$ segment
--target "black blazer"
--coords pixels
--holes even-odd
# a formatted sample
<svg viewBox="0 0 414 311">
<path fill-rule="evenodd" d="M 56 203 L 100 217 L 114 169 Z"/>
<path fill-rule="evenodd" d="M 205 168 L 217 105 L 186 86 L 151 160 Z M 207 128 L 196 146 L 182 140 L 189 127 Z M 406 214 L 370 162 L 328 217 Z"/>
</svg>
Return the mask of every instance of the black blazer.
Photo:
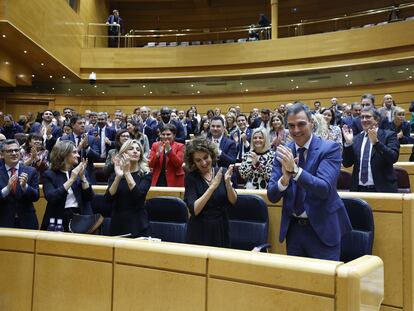
<svg viewBox="0 0 414 311">
<path fill-rule="evenodd" d="M 8 184 L 9 178 L 4 162 L 0 160 L 0 227 L 9 227 L 13 228 L 15 223 L 15 216 L 17 213 L 21 227 L 27 229 L 38 229 L 38 223 L 33 203 L 39 199 L 39 181 L 37 172 L 35 168 L 19 164 L 18 176 L 22 173 L 28 173 L 27 189 L 24 193 L 18 181 L 16 193 L 14 194 L 10 192 L 6 197 L 2 197 L 1 190 Z"/>
<path fill-rule="evenodd" d="M 377 192 L 397 192 L 397 182 L 393 167 L 393 165 L 398 159 L 400 146 L 395 132 L 387 130 L 378 129 L 378 143 L 373 146 L 371 154 L 371 168 L 373 179 Z M 361 149 L 364 133 L 354 136 L 353 144 L 349 147 L 344 146 L 343 153 L 343 163 L 344 167 L 349 167 L 353 165 L 351 191 L 357 191 L 359 180 L 360 161 L 361 155 Z"/>
<path fill-rule="evenodd" d="M 42 177 L 43 179 L 43 190 L 47 204 L 41 227 L 42 230 L 46 230 L 51 217 L 63 219 L 65 204 L 68 193 L 63 186 L 63 185 L 67 180 L 66 174 L 61 171 L 57 171 L 50 169 L 45 171 Z M 92 214 L 92 210 L 89 202 L 93 199 L 94 195 L 91 185 L 85 190 L 82 189 L 80 177 L 78 177 L 76 181 L 72 185 L 72 189 L 80 208 L 81 214 Z M 69 172 L 70 177 L 71 172 Z"/>
</svg>

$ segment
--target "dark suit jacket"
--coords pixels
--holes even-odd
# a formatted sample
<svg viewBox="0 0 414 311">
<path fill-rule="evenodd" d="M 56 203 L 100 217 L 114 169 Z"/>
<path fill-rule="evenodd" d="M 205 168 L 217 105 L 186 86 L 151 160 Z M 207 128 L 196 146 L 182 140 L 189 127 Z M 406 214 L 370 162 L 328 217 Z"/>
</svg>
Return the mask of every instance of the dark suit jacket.
<svg viewBox="0 0 414 311">
<path fill-rule="evenodd" d="M 15 216 L 17 213 L 22 228 L 38 230 L 38 223 L 33 203 L 39 199 L 39 194 L 38 175 L 35 168 L 19 164 L 18 176 L 22 173 L 28 173 L 27 189 L 25 192 L 21 189 L 19 181 L 17 185 L 17 190 L 14 195 L 11 191 L 6 197 L 2 197 L 1 191 L 8 183 L 9 179 L 8 172 L 7 172 L 3 161 L 0 161 L 0 168 L 0 227 L 14 227 L 15 220 Z"/>
<path fill-rule="evenodd" d="M 388 126 L 388 129 L 397 133 L 398 135 L 398 132 L 402 131 L 403 135 L 403 137 L 399 139 L 399 143 L 402 144 L 413 144 L 414 140 L 410 135 L 411 131 L 410 123 L 406 121 L 404 121 L 399 129 L 397 129 L 394 123 L 395 122 L 390 122 Z"/>
<path fill-rule="evenodd" d="M 167 155 L 166 159 L 165 168 L 165 173 L 168 187 L 184 187 L 184 171 L 182 166 L 184 159 L 185 145 L 174 141 L 171 145 L 171 152 Z M 156 186 L 158 179 L 160 175 L 164 158 L 164 153 L 161 153 L 160 157 L 157 160 L 156 154 L 162 142 L 155 142 L 152 147 L 150 152 L 149 161 L 149 165 L 152 169 L 152 186 Z"/>
<path fill-rule="evenodd" d="M 57 139 L 62 136 L 62 129 L 59 127 L 53 124 L 51 124 L 52 131 L 51 133 L 54 138 Z M 41 133 L 42 124 L 37 122 L 33 124 L 31 128 L 30 133 Z"/>
<path fill-rule="evenodd" d="M 237 155 L 237 150 L 236 143 L 232 140 L 228 138 L 223 135 L 223 136 L 220 142 L 220 146 L 221 154 L 218 159 L 217 164 L 219 167 L 223 167 L 228 168 L 230 164 L 234 164 L 236 163 Z"/>
<path fill-rule="evenodd" d="M 22 126 L 15 122 L 13 122 L 13 125 L 9 127 L 4 127 L 6 126 L 0 127 L 0 133 L 4 135 L 6 138 L 7 139 L 13 139 L 15 138 L 15 134 L 24 132 Z"/>
<path fill-rule="evenodd" d="M 175 139 L 175 141 L 181 143 L 181 144 L 185 144 L 186 136 L 184 128 L 181 122 L 170 119 L 169 123 L 174 125 L 175 126 L 177 131 Z M 161 131 L 161 130 L 164 125 L 164 124 L 162 121 L 158 123 L 158 130 Z"/>
<path fill-rule="evenodd" d="M 80 154 L 81 158 L 87 158 L 88 160 L 87 168 L 86 169 L 88 180 L 91 184 L 96 184 L 96 177 L 94 165 L 94 162 L 99 161 L 100 157 L 100 144 L 99 140 L 96 140 L 94 136 L 88 135 L 88 144 L 90 148 L 87 148 L 81 151 Z M 62 136 L 61 140 L 63 141 L 65 140 L 69 140 L 76 144 L 75 140 L 75 136 L 72 132 L 71 134 L 63 136 Z"/>
<path fill-rule="evenodd" d="M 108 154 L 109 150 L 115 148 L 115 141 L 116 131 L 115 129 L 108 126 L 106 126 L 105 129 L 105 137 L 106 137 L 111 141 L 110 145 L 106 144 L 105 145 L 105 149 L 106 155 Z M 99 135 L 99 131 L 100 131 L 99 127 L 95 127 L 91 129 L 90 129 L 88 133 L 90 135 L 94 137 L 95 137 L 96 134 Z M 99 148 L 99 153 L 101 153 L 101 148 L 100 139 L 97 139 Z"/>
<path fill-rule="evenodd" d="M 246 148 L 242 142 L 241 143 L 240 137 L 241 133 L 240 129 L 237 129 L 237 130 L 230 134 L 230 139 L 234 141 L 234 136 L 232 136 L 236 133 L 238 137 L 238 142 L 236 143 L 237 153 L 237 157 L 236 155 L 237 160 L 241 160 L 242 158 L 242 148 L 244 151 L 244 153 L 248 153 L 246 152 L 250 151 L 250 146 Z M 245 133 L 246 131 L 247 140 L 249 143 L 250 145 L 251 140 L 252 129 L 248 128 L 246 128 Z"/>
<path fill-rule="evenodd" d="M 151 149 L 152 144 L 156 141 L 157 137 L 157 134 L 158 124 L 156 120 L 157 119 L 155 119 L 148 117 L 143 123 L 141 127 L 141 132 L 147 135 L 150 147 Z"/>
<path fill-rule="evenodd" d="M 371 169 L 374 183 L 377 191 L 380 192 L 397 192 L 397 184 L 396 177 L 394 172 L 393 165 L 398 160 L 399 154 L 399 144 L 396 133 L 391 131 L 378 129 L 377 135 L 378 137 L 378 143 L 372 147 L 371 158 Z M 364 132 L 354 136 L 353 144 L 349 147 L 344 146 L 343 153 L 343 163 L 344 167 L 349 167 L 353 165 L 351 191 L 357 191 L 359 182 L 360 161 L 361 155 L 361 148 L 364 136 Z"/>
<path fill-rule="evenodd" d="M 63 219 L 65 204 L 68 193 L 62 185 L 67 181 L 66 173 L 49 169 L 42 175 L 43 185 L 43 190 L 47 204 L 41 227 L 42 230 L 46 230 L 48 226 L 50 217 Z M 83 190 L 80 178 L 78 177 L 71 187 L 78 203 L 82 214 L 92 214 L 90 203 L 94 196 L 94 193 L 91 186 L 87 189 Z M 69 177 L 71 173 L 69 172 Z"/>
<path fill-rule="evenodd" d="M 272 174 L 268 187 L 267 196 L 271 202 L 276 202 L 283 198 L 282 214 L 279 239 L 281 243 L 286 237 L 289 227 L 295 204 L 296 192 L 297 187 L 302 187 L 305 191 L 304 207 L 312 227 L 321 241 L 328 246 L 333 246 L 340 243 L 342 235 L 352 228 L 344 205 L 337 192 L 336 186 L 341 166 L 341 152 L 340 147 L 337 143 L 322 139 L 314 135 L 308 150 L 305 166 L 298 180 L 291 179 L 290 183 L 285 191 L 280 192 L 278 188 L 278 181 L 282 174 L 280 162 L 275 157 Z M 294 143 L 290 143 L 289 146 L 294 154 L 296 154 Z"/>
</svg>

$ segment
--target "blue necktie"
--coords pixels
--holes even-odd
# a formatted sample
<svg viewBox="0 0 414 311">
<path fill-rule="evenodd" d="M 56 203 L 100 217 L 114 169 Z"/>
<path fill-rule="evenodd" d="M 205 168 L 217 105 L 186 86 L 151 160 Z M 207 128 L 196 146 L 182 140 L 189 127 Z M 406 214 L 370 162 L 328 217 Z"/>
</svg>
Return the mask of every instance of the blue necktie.
<svg viewBox="0 0 414 311">
<path fill-rule="evenodd" d="M 305 195 L 304 191 L 301 187 L 297 185 L 296 190 L 295 202 L 294 211 L 296 215 L 296 216 L 300 216 L 305 210 L 304 209 L 304 201 Z M 302 168 L 304 167 L 305 161 L 304 153 L 306 150 L 306 148 L 302 147 L 298 149 L 298 155 L 299 157 L 298 166 Z"/>
<path fill-rule="evenodd" d="M 364 185 L 368 180 L 368 168 L 369 160 L 370 148 L 371 144 L 369 139 L 367 136 L 366 142 L 364 146 L 362 161 L 361 166 L 361 181 Z"/>
</svg>

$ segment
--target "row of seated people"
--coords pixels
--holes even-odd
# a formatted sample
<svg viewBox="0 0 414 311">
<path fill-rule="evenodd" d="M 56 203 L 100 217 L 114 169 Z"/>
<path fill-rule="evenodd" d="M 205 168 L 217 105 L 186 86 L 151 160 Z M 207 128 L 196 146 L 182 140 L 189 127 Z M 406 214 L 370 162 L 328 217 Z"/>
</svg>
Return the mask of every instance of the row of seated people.
<svg viewBox="0 0 414 311">
<path fill-rule="evenodd" d="M 74 143 L 82 157 L 88 158 L 88 177 L 91 184 L 96 184 L 96 173 L 93 162 L 105 162 L 104 173 L 109 177 L 113 171 L 112 158 L 122 146 L 123 142 L 130 138 L 138 138 L 144 149 L 144 157 L 148 158 L 153 177 L 151 182 L 152 186 L 184 186 L 184 172 L 183 168 L 185 147 L 183 143 L 188 136 L 184 135 L 182 119 L 173 119 L 173 113 L 166 107 L 160 110 L 161 119 L 158 123 L 154 120 L 149 120 L 147 108 L 143 106 L 140 110 L 141 124 L 144 134 L 139 130 L 139 126 L 133 126 L 134 120 L 127 120 L 127 129 L 119 129 L 109 128 L 105 114 L 101 113 L 97 115 L 97 126 L 90 129 L 89 134 L 85 136 L 85 120 L 79 116 L 73 116 L 70 120 L 73 132 L 56 139 L 53 135 L 59 128 L 53 125 L 49 126 L 38 123 L 33 124 L 32 129 L 38 128 L 39 132 L 32 134 L 22 151 L 22 163 L 35 167 L 41 172 L 48 168 L 48 152 L 57 140 L 70 140 Z M 399 142 L 410 142 L 410 127 L 404 119 L 404 111 L 399 107 L 394 105 L 391 94 L 384 96 L 383 108 L 373 111 L 375 97 L 369 94 L 363 94 L 361 102 L 352 104 L 351 116 L 346 115 L 333 100 L 333 106 L 323 109 L 316 105 L 312 113 L 314 135 L 337 142 L 344 151 L 344 167 L 352 166 L 355 161 L 352 187 L 353 191 L 370 191 L 397 192 L 398 187 L 392 165 L 398 160 Z M 230 110 L 224 118 L 211 111 L 201 118 L 200 127 L 201 131 L 197 129 L 196 113 L 191 109 L 186 113 L 193 112 L 194 123 L 187 121 L 186 125 L 193 124 L 194 132 L 212 141 L 218 148 L 217 165 L 224 168 L 239 161 L 240 165 L 238 170 L 241 176 L 246 182 L 245 187 L 249 189 L 266 189 L 271 173 L 271 165 L 278 147 L 289 143 L 293 139 L 290 130 L 285 128 L 288 124 L 282 105 L 272 115 L 269 109 L 262 109 L 260 116 L 253 118 L 253 122 L 248 126 L 248 119 L 244 114 L 235 115 L 236 111 Z M 363 163 L 356 154 L 363 154 L 368 140 L 367 152 L 372 153 L 372 164 L 367 166 L 371 170 L 366 181 L 361 183 L 359 175 Z M 367 132 L 373 127 L 377 136 L 372 134 L 370 139 L 364 138 L 362 132 Z M 47 110 L 43 112 L 43 121 L 52 117 L 52 112 Z M 362 119 L 360 115 L 362 107 L 367 110 Z M 354 145 L 353 132 L 358 139 Z M 374 152 L 377 148 L 381 148 L 378 153 Z M 374 184 L 379 188 L 374 190 Z M 368 156 L 364 159 L 369 162 Z M 376 168 L 381 167 L 381 172 Z M 156 137 L 150 133 L 156 133 Z"/>
<path fill-rule="evenodd" d="M 214 168 L 213 164 L 217 156 L 217 145 L 203 137 L 190 142 L 186 151 L 186 165 L 194 169 L 187 173 L 184 200 L 191 216 L 186 229 L 186 239 L 187 243 L 227 247 L 231 246 L 228 211 L 229 206 L 235 206 L 238 199 L 231 182 L 233 165 L 226 170 L 222 168 Z M 145 201 L 151 182 L 151 174 L 143 153 L 143 146 L 136 140 L 128 140 L 122 146 L 118 153 L 113 159 L 115 173 L 110 178 L 104 199 L 111 207 L 110 235 L 119 235 L 130 234 L 134 237 L 150 235 L 150 228 Z M 69 230 L 71 221 L 76 214 L 92 214 L 91 202 L 94 198 L 93 190 L 86 176 L 87 159 L 83 159 L 79 164 L 79 155 L 73 141 L 58 141 L 53 149 L 51 156 L 51 168 L 43 174 L 43 189 L 47 203 L 41 229 L 46 229 L 50 218 L 62 218 L 65 231 Z M 2 227 L 15 227 L 37 229 L 38 225 L 32 202 L 40 198 L 36 170 L 19 163 L 20 153 L 18 142 L 7 139 L 2 145 L 3 162 L 1 166 L 2 182 L 6 182 L 1 189 L 2 210 L 0 219 Z"/>
</svg>

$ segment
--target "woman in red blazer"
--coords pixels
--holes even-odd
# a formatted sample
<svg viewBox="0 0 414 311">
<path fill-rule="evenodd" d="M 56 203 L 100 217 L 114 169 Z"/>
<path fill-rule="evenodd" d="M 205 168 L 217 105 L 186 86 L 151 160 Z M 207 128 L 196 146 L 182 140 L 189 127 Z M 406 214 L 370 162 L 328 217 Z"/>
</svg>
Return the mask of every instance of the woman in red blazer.
<svg viewBox="0 0 414 311">
<path fill-rule="evenodd" d="M 184 159 L 185 145 L 174 141 L 177 130 L 173 124 L 166 124 L 161 130 L 161 141 L 155 142 L 152 146 L 150 154 L 149 165 L 152 170 L 152 186 L 177 187 L 184 187 L 184 176 L 183 163 Z"/>
</svg>

